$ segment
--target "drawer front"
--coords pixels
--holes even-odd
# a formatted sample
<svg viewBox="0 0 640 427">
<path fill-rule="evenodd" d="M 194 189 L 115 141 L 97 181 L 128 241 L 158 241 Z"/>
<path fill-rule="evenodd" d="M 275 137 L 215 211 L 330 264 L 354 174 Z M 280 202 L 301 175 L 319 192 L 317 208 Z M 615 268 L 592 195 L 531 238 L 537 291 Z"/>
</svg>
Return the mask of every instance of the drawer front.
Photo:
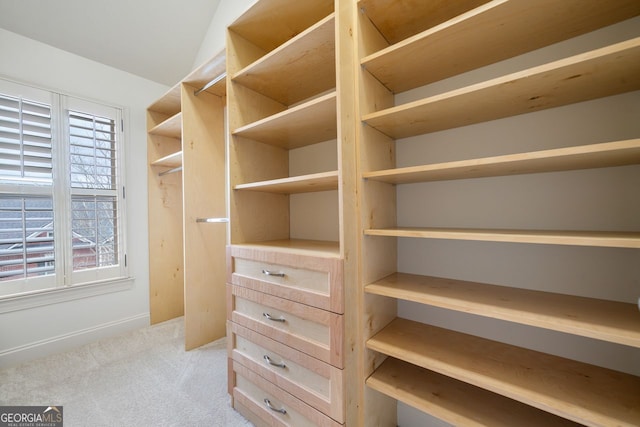
<svg viewBox="0 0 640 427">
<path fill-rule="evenodd" d="M 237 402 L 265 421 L 267 425 L 294 427 L 337 427 L 342 425 L 316 410 L 295 397 L 276 386 L 244 366 L 234 361 L 233 370 L 235 378 L 233 392 L 234 404 Z"/>
<path fill-rule="evenodd" d="M 228 283 L 241 286 L 340 314 L 344 313 L 342 285 L 342 263 L 339 258 L 311 256 L 238 246 L 229 246 L 227 250 L 228 260 Z"/>
<path fill-rule="evenodd" d="M 270 338 L 339 368 L 343 368 L 342 352 L 343 330 L 343 316 L 334 313 L 297 303 L 236 285 L 231 285 L 231 292 L 226 292 L 231 299 L 229 312 L 232 321 L 242 326 L 255 331 Z"/>
<path fill-rule="evenodd" d="M 228 328 L 228 336 L 232 343 L 232 358 L 269 381 L 339 422 L 344 422 L 344 406 L 342 397 L 343 379 L 343 371 L 337 368 L 284 345 L 258 333 L 233 323 L 229 321 Z"/>
</svg>

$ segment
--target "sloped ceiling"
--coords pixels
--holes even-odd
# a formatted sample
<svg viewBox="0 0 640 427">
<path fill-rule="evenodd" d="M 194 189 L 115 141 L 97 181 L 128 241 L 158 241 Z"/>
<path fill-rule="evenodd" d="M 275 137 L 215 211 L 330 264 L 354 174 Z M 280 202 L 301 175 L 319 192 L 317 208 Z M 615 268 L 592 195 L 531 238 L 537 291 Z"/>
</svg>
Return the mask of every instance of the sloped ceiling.
<svg viewBox="0 0 640 427">
<path fill-rule="evenodd" d="M 172 86 L 190 72 L 200 46 L 220 0 L 0 0 L 0 27 L 10 31 L 64 50 L 163 84 Z"/>
</svg>

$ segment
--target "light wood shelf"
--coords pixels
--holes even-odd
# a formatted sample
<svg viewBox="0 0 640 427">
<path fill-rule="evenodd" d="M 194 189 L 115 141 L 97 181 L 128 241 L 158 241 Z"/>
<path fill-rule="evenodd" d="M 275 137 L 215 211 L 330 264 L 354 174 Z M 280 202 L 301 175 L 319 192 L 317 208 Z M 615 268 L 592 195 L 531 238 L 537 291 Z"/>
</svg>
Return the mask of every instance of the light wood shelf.
<svg viewBox="0 0 640 427">
<path fill-rule="evenodd" d="M 172 116 L 180 112 L 181 106 L 180 95 L 181 97 L 181 89 L 180 84 L 176 84 L 160 98 L 148 107 L 148 110 L 161 113 Z"/>
<path fill-rule="evenodd" d="M 267 52 L 271 51 L 305 30 L 333 12 L 334 8 L 334 0 L 309 0 L 294 2 L 287 0 L 261 0 L 254 5 L 229 26 L 229 30 L 239 35 L 256 46 Z"/>
<path fill-rule="evenodd" d="M 517 230 L 499 229 L 474 229 L 452 228 L 420 228 L 398 227 L 399 228 L 369 229 L 365 230 L 365 235 L 375 236 L 404 237 L 435 239 L 442 239 L 515 243 L 549 244 L 556 245 L 591 246 L 595 247 L 640 248 L 640 232 L 618 232 L 584 231 Z"/>
<path fill-rule="evenodd" d="M 458 280 L 401 273 L 395 273 L 365 287 L 365 291 L 372 294 L 395 298 L 467 313 L 504 320 L 597 339 L 640 348 L 640 314 L 635 304 L 523 289 Z"/>
<path fill-rule="evenodd" d="M 260 242 L 255 242 L 240 244 L 234 244 L 234 246 L 248 248 L 266 249 L 285 253 L 300 254 L 322 257 L 340 258 L 340 247 L 339 242 L 329 241 L 308 240 L 296 239 L 287 239 L 285 240 L 276 240 Z"/>
<path fill-rule="evenodd" d="M 301 147 L 336 138 L 337 134 L 336 109 L 336 93 L 333 92 L 269 117 L 242 127 L 234 131 L 233 135 L 240 136 L 283 148 L 292 149 Z"/>
<path fill-rule="evenodd" d="M 572 426 L 576 427 L 581 425 L 472 385 L 445 376 L 394 358 L 390 357 L 366 380 L 367 386 L 424 412 L 428 413 L 453 425 L 507 427 Z"/>
<path fill-rule="evenodd" d="M 336 87 L 335 54 L 335 15 L 331 14 L 294 38 L 233 75 L 233 81 L 264 95 L 285 105 L 291 105 L 308 98 Z"/>
<path fill-rule="evenodd" d="M 505 396 L 571 420 L 589 425 L 606 425 L 632 426 L 640 424 L 640 378 L 627 374 L 543 353 L 403 319 L 397 318 L 367 342 L 367 348 Z"/>
<path fill-rule="evenodd" d="M 179 112 L 160 123 L 156 126 L 149 130 L 150 134 L 170 137 L 178 139 L 181 139 L 182 135 L 182 113 Z"/>
<path fill-rule="evenodd" d="M 567 0 L 559 3 L 555 0 L 542 0 L 533 2 L 495 0 L 485 4 L 396 44 L 363 58 L 362 65 L 394 94 L 414 88 L 527 52 L 627 19 L 640 14 L 640 3 L 633 0 L 586 2 L 582 0 Z M 489 27 L 500 28 L 500 31 L 486 31 Z M 396 64 L 405 64 L 401 68 Z"/>
<path fill-rule="evenodd" d="M 640 163 L 640 139 L 627 140 L 523 153 L 434 164 L 367 172 L 363 174 L 364 178 L 396 184 L 475 178 L 573 170 L 627 165 Z"/>
<path fill-rule="evenodd" d="M 174 168 L 182 166 L 182 161 L 183 155 L 182 150 L 174 153 L 170 154 L 152 162 L 151 165 L 154 166 L 160 166 Z"/>
<path fill-rule="evenodd" d="M 394 44 L 458 16 L 489 1 L 490 0 L 459 0 L 455 1 L 421 0 L 358 0 L 358 7 L 374 25 L 388 43 Z M 395 64 L 396 67 L 407 64 Z"/>
<path fill-rule="evenodd" d="M 640 89 L 640 37 L 487 81 L 365 115 L 363 121 L 385 134 L 396 139 L 507 117 Z"/>
<path fill-rule="evenodd" d="M 338 171 L 331 171 L 299 176 L 237 185 L 233 188 L 236 190 L 245 190 L 267 192 L 285 194 L 306 193 L 333 190 L 338 190 Z"/>
</svg>

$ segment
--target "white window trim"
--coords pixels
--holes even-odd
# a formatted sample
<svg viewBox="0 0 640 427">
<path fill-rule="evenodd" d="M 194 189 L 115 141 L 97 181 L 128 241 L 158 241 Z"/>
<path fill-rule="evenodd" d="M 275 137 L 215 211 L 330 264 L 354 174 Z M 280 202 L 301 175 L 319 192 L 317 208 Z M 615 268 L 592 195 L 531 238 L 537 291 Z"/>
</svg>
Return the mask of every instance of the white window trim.
<svg viewBox="0 0 640 427">
<path fill-rule="evenodd" d="M 68 100 L 73 100 L 73 110 L 81 110 L 85 104 L 91 106 L 89 111 L 99 116 L 101 107 L 116 112 L 117 144 L 117 165 L 119 169 L 118 198 L 120 215 L 118 226 L 120 231 L 119 242 L 120 259 L 118 266 L 92 269 L 96 274 L 87 274 L 82 282 L 70 278 L 65 280 L 64 270 L 73 277 L 73 269 L 56 270 L 54 286 L 47 285 L 46 276 L 31 279 L 43 278 L 43 285 L 14 293 L 0 294 L 0 313 L 36 307 L 130 289 L 133 287 L 134 278 L 129 275 L 129 268 L 127 260 L 127 236 L 128 232 L 127 221 L 127 201 L 123 191 L 126 185 L 126 151 L 125 142 L 129 140 L 129 133 L 124 121 L 128 114 L 127 107 L 93 99 L 14 80 L 0 75 L 0 87 L 19 87 L 23 92 L 23 96 L 37 101 L 50 102 L 52 111 L 52 138 L 61 138 L 57 141 L 65 141 L 68 131 L 64 128 L 65 118 L 68 108 Z M 47 191 L 37 185 L 16 185 L 0 183 L 0 192 L 23 195 L 40 195 Z M 65 182 L 69 180 L 65 157 L 67 153 L 60 155 L 54 155 L 54 180 L 63 169 Z M 64 245 L 71 245 L 71 239 L 64 238 L 61 244 L 56 244 L 56 264 L 58 259 L 64 260 L 64 256 L 58 256 L 60 251 L 65 251 Z M 100 270 L 117 269 L 119 273 L 106 279 Z M 64 210 L 65 216 L 64 221 L 71 222 L 70 206 L 65 206 Z M 15 288 L 25 288 L 27 279 L 15 280 Z M 53 188 L 50 193 L 55 196 L 56 189 L 64 186 L 51 186 L 43 184 L 43 187 Z M 42 92 L 50 93 L 51 99 L 43 101 Z M 70 198 L 64 197 L 65 203 L 69 204 Z M 61 143 L 64 148 L 68 150 L 67 144 Z M 57 162 L 63 163 L 61 168 Z M 57 149 L 53 143 L 53 150 Z M 71 230 L 70 223 L 67 229 Z M 12 283 L 8 280 L 5 284 Z M 0 281 L 0 287 L 4 284 Z"/>
</svg>

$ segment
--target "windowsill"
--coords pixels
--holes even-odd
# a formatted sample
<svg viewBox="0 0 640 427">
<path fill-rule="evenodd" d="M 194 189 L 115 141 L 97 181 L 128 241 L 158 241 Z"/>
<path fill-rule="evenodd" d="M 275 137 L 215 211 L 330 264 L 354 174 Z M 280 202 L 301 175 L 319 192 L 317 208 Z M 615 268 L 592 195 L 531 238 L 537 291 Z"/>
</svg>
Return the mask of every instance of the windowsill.
<svg viewBox="0 0 640 427">
<path fill-rule="evenodd" d="M 3 298 L 0 298 L 0 314 L 54 304 L 127 290 L 133 288 L 134 277 L 124 277 L 122 278 L 114 279 L 60 288 Z"/>
</svg>

